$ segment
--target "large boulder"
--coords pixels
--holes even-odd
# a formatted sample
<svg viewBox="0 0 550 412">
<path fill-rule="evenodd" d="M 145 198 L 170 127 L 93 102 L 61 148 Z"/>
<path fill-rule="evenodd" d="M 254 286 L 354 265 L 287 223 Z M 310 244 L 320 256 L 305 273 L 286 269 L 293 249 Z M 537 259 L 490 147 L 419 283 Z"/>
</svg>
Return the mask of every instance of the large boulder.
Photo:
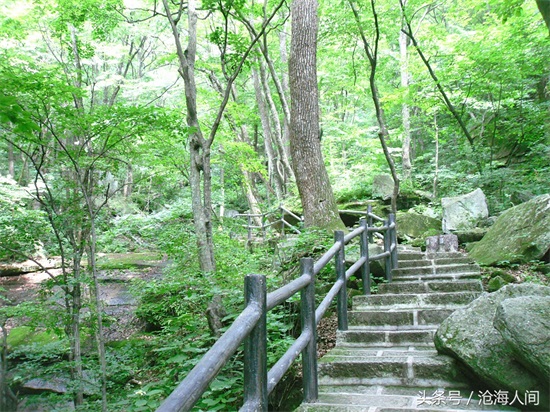
<svg viewBox="0 0 550 412">
<path fill-rule="evenodd" d="M 501 215 L 483 238 L 470 249 L 470 256 L 479 263 L 485 265 L 491 265 L 501 261 L 519 262 L 523 261 L 540 260 L 547 254 L 550 248 L 550 193 L 536 197 L 529 201 L 507 210 Z"/>
<path fill-rule="evenodd" d="M 478 188 L 472 192 L 461 196 L 456 197 L 442 198 L 441 202 L 443 210 L 443 219 L 442 226 L 445 233 L 456 230 L 461 230 L 473 228 L 479 223 L 488 217 L 488 211 L 486 198 L 482 190 Z"/>
<path fill-rule="evenodd" d="M 526 296 L 508 299 L 501 302 L 497 309 L 494 320 L 494 325 L 522 364 L 539 376 L 543 382 L 550 382 L 550 297 L 538 296 Z"/>
<path fill-rule="evenodd" d="M 375 198 L 379 198 L 383 200 L 388 200 L 393 196 L 394 184 L 393 178 L 387 174 L 382 174 L 374 176 L 372 186 L 372 196 Z"/>
<path fill-rule="evenodd" d="M 421 237 L 427 233 L 431 234 L 440 233 L 441 231 L 441 225 L 440 220 L 413 212 L 403 212 L 397 211 L 396 218 L 399 236 L 407 236 L 413 238 Z"/>
<path fill-rule="evenodd" d="M 527 391 L 538 391 L 540 395 L 541 405 L 548 405 L 549 398 L 547 381 L 540 379 L 536 370 L 519 362 L 514 351 L 500 333 L 494 326 L 495 315 L 500 304 L 509 299 L 528 296 L 530 299 L 534 296 L 550 297 L 550 287 L 533 284 L 521 284 L 519 285 L 508 285 L 493 293 L 485 293 L 466 307 L 455 312 L 440 325 L 435 337 L 435 344 L 438 351 L 451 356 L 467 367 L 478 380 L 478 386 L 501 390 L 516 391 L 524 396 Z M 535 313 L 526 313 L 525 318 L 534 317 Z"/>
</svg>

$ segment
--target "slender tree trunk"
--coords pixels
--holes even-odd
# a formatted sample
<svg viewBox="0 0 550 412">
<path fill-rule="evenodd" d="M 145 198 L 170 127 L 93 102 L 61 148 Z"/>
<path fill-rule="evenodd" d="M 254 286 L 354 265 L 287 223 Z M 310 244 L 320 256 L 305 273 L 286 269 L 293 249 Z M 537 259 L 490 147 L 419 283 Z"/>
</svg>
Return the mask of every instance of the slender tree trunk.
<svg viewBox="0 0 550 412">
<path fill-rule="evenodd" d="M 133 169 L 131 163 L 127 163 L 127 170 L 126 179 L 123 191 L 123 195 L 125 198 L 129 198 L 132 196 L 133 190 Z"/>
<path fill-rule="evenodd" d="M 372 45 L 368 41 L 357 9 L 355 4 L 352 0 L 348 0 L 350 5 L 362 40 L 365 52 L 370 64 L 370 71 L 369 82 L 374 106 L 379 128 L 378 136 L 394 182 L 394 188 L 391 203 L 391 208 L 394 214 L 397 209 L 396 203 L 399 192 L 399 187 L 400 183 L 393 159 L 387 145 L 387 139 L 389 135 L 387 128 L 384 114 L 376 82 L 376 73 L 378 60 L 378 46 L 380 34 L 379 28 L 378 17 L 375 7 L 375 1 L 371 0 L 371 7 L 374 18 L 375 38 Z"/>
<path fill-rule="evenodd" d="M 14 149 L 12 144 L 8 142 L 7 144 L 8 154 L 8 172 L 9 176 L 13 179 L 15 179 L 15 166 Z"/>
<path fill-rule="evenodd" d="M 285 124 L 281 127 L 278 110 L 272 97 L 270 88 L 269 87 L 268 78 L 264 62 L 260 62 L 260 76 L 261 82 L 274 126 L 275 134 L 274 134 L 279 160 L 278 164 L 282 166 L 284 173 L 284 177 L 283 182 L 291 181 L 295 180 L 294 172 L 292 169 L 288 151 L 288 140 L 285 140 L 284 135 L 284 131 L 288 126 L 285 119 Z"/>
<path fill-rule="evenodd" d="M 433 183 L 433 198 L 436 199 L 438 194 L 438 189 L 439 167 L 439 131 L 437 119 L 437 111 L 434 115 L 434 120 L 435 142 L 435 157 L 434 161 L 435 163 L 435 167 Z"/>
<path fill-rule="evenodd" d="M 187 47 L 184 51 L 177 26 L 180 13 L 175 16 L 171 12 L 168 0 L 162 0 L 172 31 L 180 66 L 180 74 L 184 81 L 185 97 L 187 112 L 187 124 L 193 131 L 189 134 L 190 168 L 189 180 L 192 194 L 192 204 L 195 232 L 198 250 L 200 267 L 203 272 L 214 272 L 216 267 L 214 253 L 211 213 L 212 208 L 211 193 L 211 154 L 210 150 L 211 142 L 203 137 L 198 119 L 196 98 L 197 94 L 195 80 L 195 66 L 197 38 L 197 22 L 196 5 L 194 0 L 189 0 L 187 5 L 188 25 L 188 38 Z"/>
<path fill-rule="evenodd" d="M 410 123 L 410 114 L 409 105 L 406 98 L 402 105 L 402 122 L 403 129 L 402 156 L 403 178 L 407 181 L 410 177 L 412 167 L 410 153 L 411 132 Z M 403 31 L 400 31 L 399 36 L 400 58 L 401 86 L 405 92 L 405 96 L 408 96 L 409 79 L 408 60 L 408 39 L 406 35 Z"/>
<path fill-rule="evenodd" d="M 283 181 L 284 181 L 277 168 L 277 161 L 273 147 L 272 138 L 272 134 L 267 109 L 262 91 L 258 71 L 254 68 L 252 72 L 253 75 L 255 94 L 264 137 L 264 144 L 268 165 L 269 182 L 274 188 L 278 201 L 282 200 L 283 196 Z"/>
<path fill-rule="evenodd" d="M 318 89 L 316 67 L 316 59 L 318 18 L 317 14 L 318 4 L 316 0 L 294 0 L 291 5 L 292 27 L 292 34 L 289 67 L 289 75 L 291 98 L 291 112 L 290 135 L 291 150 L 296 180 L 302 203 L 305 223 L 307 227 L 318 227 L 330 230 L 340 229 L 344 227 L 343 223 L 339 216 L 336 202 L 332 190 L 322 155 L 319 137 L 319 118 Z"/>
</svg>

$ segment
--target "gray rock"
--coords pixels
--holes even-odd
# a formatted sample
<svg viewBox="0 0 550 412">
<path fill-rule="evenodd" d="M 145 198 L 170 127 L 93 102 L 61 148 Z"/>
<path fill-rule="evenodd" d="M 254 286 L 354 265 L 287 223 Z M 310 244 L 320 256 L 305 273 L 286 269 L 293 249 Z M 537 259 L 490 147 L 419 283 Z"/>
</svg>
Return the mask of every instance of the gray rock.
<svg viewBox="0 0 550 412">
<path fill-rule="evenodd" d="M 535 374 L 526 368 L 516 360 L 516 356 L 497 329 L 493 325 L 494 318 L 499 304 L 507 299 L 523 296 L 541 296 L 550 297 L 550 287 L 533 284 L 510 284 L 491 294 L 485 293 L 465 308 L 456 311 L 439 326 L 434 341 L 438 351 L 456 358 L 470 370 L 480 381 L 481 385 L 487 386 L 497 390 L 506 390 L 523 394 L 527 391 L 539 391 L 541 398 L 541 405 L 548 405 L 548 382 L 541 381 Z"/>
<path fill-rule="evenodd" d="M 376 175 L 373 180 L 372 187 L 372 196 L 375 198 L 380 198 L 384 200 L 390 199 L 392 197 L 393 193 L 394 186 L 394 182 L 391 176 L 387 174 L 382 174 L 380 175 Z"/>
<path fill-rule="evenodd" d="M 441 202 L 443 209 L 443 232 L 448 233 L 453 230 L 460 230 L 474 228 L 481 221 L 485 219 L 489 216 L 486 199 L 483 191 L 479 188 L 472 192 L 459 197 L 442 198 Z"/>
<path fill-rule="evenodd" d="M 63 394 L 67 392 L 67 379 L 61 378 L 53 377 L 48 379 L 38 378 L 34 378 L 23 384 L 22 388 L 26 392 L 36 393 L 45 392 L 51 392 Z"/>
<path fill-rule="evenodd" d="M 473 246 L 469 255 L 479 263 L 485 265 L 492 265 L 500 261 L 521 262 L 527 262 L 531 260 L 541 260 L 549 252 L 550 246 L 550 194 L 546 194 L 537 197 L 528 202 L 519 205 L 507 210 L 501 215 L 483 238 Z"/>
<path fill-rule="evenodd" d="M 490 292 L 494 292 L 500 289 L 504 286 L 509 283 L 499 275 L 496 276 L 491 278 L 488 283 L 487 290 Z"/>
<path fill-rule="evenodd" d="M 467 230 L 455 231 L 454 234 L 457 235 L 459 243 L 462 244 L 480 241 L 484 236 L 488 230 L 487 228 L 475 228 Z"/>
<path fill-rule="evenodd" d="M 530 370 L 535 372 L 545 382 L 550 382 L 550 297 L 534 296 L 507 299 L 501 302 L 497 309 L 494 320 L 494 326 L 499 331 L 514 353 L 517 359 Z"/>
</svg>

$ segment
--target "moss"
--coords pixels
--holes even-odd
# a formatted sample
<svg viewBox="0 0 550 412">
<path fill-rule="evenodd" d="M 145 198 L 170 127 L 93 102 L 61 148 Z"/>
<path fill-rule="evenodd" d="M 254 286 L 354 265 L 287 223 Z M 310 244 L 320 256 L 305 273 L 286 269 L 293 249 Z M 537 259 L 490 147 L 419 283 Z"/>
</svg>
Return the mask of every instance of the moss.
<svg viewBox="0 0 550 412">
<path fill-rule="evenodd" d="M 500 276 L 495 276 L 489 281 L 488 286 L 487 288 L 489 292 L 493 292 L 498 290 L 507 284 L 509 284 Z"/>
<path fill-rule="evenodd" d="M 7 339 L 8 347 L 12 349 L 22 345 L 26 345 L 37 344 L 42 345 L 53 342 L 58 340 L 58 338 L 54 333 L 46 331 L 37 331 L 30 327 L 26 326 L 12 328 L 9 334 Z"/>
<path fill-rule="evenodd" d="M 157 266 L 161 264 L 158 253 L 148 252 L 144 253 L 139 253 L 109 254 L 99 257 L 97 262 L 98 268 L 103 270 L 126 269 L 131 269 L 135 268 Z"/>
</svg>

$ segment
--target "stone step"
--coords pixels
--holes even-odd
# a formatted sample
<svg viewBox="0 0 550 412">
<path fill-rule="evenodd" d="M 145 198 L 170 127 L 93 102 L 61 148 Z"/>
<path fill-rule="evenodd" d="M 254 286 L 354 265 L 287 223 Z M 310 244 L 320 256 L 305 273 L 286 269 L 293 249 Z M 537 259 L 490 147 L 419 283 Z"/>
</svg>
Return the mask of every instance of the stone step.
<svg viewBox="0 0 550 412">
<path fill-rule="evenodd" d="M 359 327 L 350 329 L 346 331 L 338 331 L 337 336 L 336 345 L 344 347 L 354 346 L 363 347 L 392 347 L 397 345 L 402 346 L 416 346 L 434 348 L 434 338 L 437 328 L 416 328 L 412 327 L 408 329 L 398 330 L 387 330 L 360 328 Z"/>
<path fill-rule="evenodd" d="M 404 260 L 398 262 L 398 268 L 402 269 L 403 268 L 418 267 L 434 265 L 441 265 L 464 264 L 470 264 L 474 263 L 473 260 L 466 256 L 461 256 L 463 257 L 449 258 L 426 259 L 412 260 Z"/>
<path fill-rule="evenodd" d="M 463 389 L 432 387 L 401 387 L 374 385 L 370 386 L 352 385 L 354 386 L 336 385 L 332 386 L 320 386 L 318 402 L 307 404 L 302 404 L 297 411 L 306 411 L 395 412 L 407 411 L 442 412 L 477 411 L 518 411 L 513 407 L 501 405 L 491 405 L 480 400 L 477 392 Z"/>
<path fill-rule="evenodd" d="M 424 252 L 418 251 L 399 251 L 398 249 L 398 260 L 399 262 L 407 260 L 420 260 L 425 259 L 426 255 Z"/>
<path fill-rule="evenodd" d="M 479 271 L 467 271 L 469 272 L 447 273 L 430 274 L 404 275 L 392 276 L 392 281 L 397 282 L 429 281 L 445 281 L 449 282 L 453 281 L 473 279 L 478 279 L 482 276 Z"/>
<path fill-rule="evenodd" d="M 424 266 L 411 267 L 403 268 L 393 269 L 392 273 L 394 277 L 410 275 L 439 274 L 466 273 L 475 272 L 479 273 L 480 269 L 478 265 L 473 263 L 459 263 L 457 264 L 433 265 L 428 264 Z"/>
<path fill-rule="evenodd" d="M 483 292 L 483 287 L 481 281 L 477 280 L 469 280 L 449 282 L 447 281 L 439 281 L 430 281 L 420 282 L 416 281 L 410 282 L 395 281 L 391 283 L 384 283 L 378 284 L 378 294 L 407 293 L 422 293 L 445 292 L 457 292 L 462 291 Z"/>
<path fill-rule="evenodd" d="M 362 296 L 355 296 L 353 299 L 353 306 L 354 310 L 361 310 L 374 308 L 378 307 L 413 308 L 434 306 L 461 305 L 466 305 L 481 295 L 481 292 L 470 292 L 452 292 L 405 294 L 389 294 Z"/>
<path fill-rule="evenodd" d="M 398 351 L 379 351 L 380 356 L 374 356 L 367 351 L 352 350 L 348 351 L 342 350 L 336 351 L 332 350 L 320 360 L 318 367 L 320 384 L 327 385 L 378 385 L 413 386 L 464 387 L 466 383 L 465 379 L 458 370 L 454 359 L 429 351 L 425 354 L 420 354 L 421 351 L 402 352 Z"/>
<path fill-rule="evenodd" d="M 413 308 L 374 310 L 353 310 L 349 312 L 348 317 L 349 324 L 357 326 L 363 325 L 374 326 L 381 326 L 388 325 L 392 326 L 407 325 L 415 326 L 420 325 L 438 325 L 457 309 L 464 306 L 462 305 L 458 306 L 446 305 L 445 306 L 425 308 Z"/>
</svg>

